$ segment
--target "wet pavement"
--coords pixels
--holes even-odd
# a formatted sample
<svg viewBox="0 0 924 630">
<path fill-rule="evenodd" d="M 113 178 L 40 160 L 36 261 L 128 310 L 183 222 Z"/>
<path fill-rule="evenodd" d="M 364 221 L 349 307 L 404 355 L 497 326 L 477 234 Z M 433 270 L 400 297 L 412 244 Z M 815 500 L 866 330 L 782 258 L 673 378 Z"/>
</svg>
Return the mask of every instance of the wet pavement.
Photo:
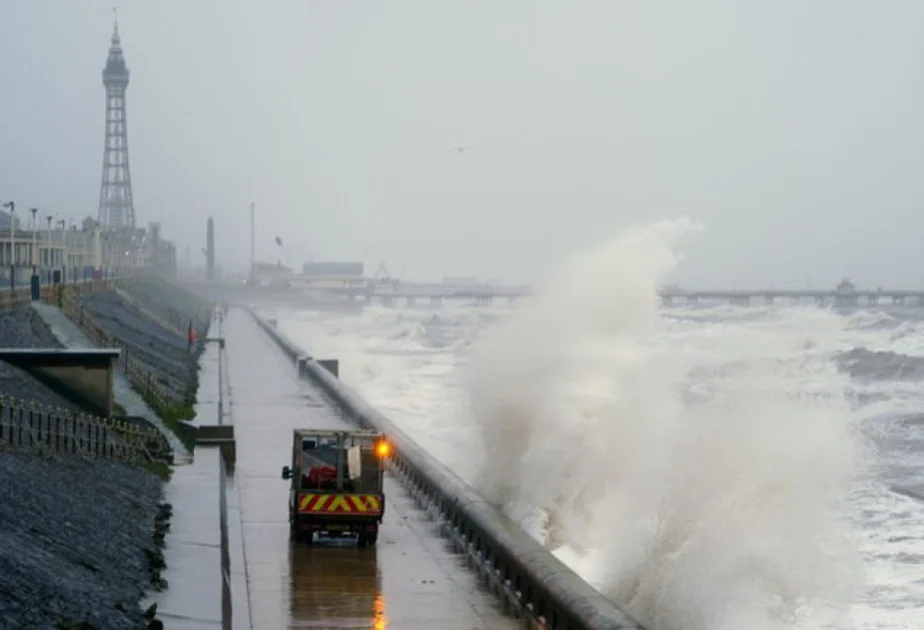
<svg viewBox="0 0 924 630">
<path fill-rule="evenodd" d="M 193 463 L 176 466 L 170 483 L 166 486 L 165 500 L 174 507 L 164 553 L 166 567 L 162 574 L 169 587 L 161 592 L 150 595 L 143 604 L 158 603 L 158 617 L 169 630 L 221 629 L 221 584 L 219 518 L 219 448 L 196 449 Z"/>
<path fill-rule="evenodd" d="M 376 548 L 359 549 L 351 539 L 310 545 L 289 542 L 287 512 L 288 484 L 280 478 L 281 467 L 289 464 L 293 428 L 344 428 L 340 415 L 311 383 L 299 379 L 292 364 L 244 310 L 232 309 L 223 325 L 227 344 L 227 369 L 233 403 L 232 414 L 237 440 L 237 460 L 234 474 L 239 496 L 252 629 L 275 630 L 283 628 L 344 629 L 393 629 L 502 630 L 519 627 L 514 620 L 504 615 L 497 600 L 479 588 L 475 575 L 466 569 L 460 556 L 452 552 L 430 521 L 393 477 L 386 478 L 387 507 Z"/>
</svg>

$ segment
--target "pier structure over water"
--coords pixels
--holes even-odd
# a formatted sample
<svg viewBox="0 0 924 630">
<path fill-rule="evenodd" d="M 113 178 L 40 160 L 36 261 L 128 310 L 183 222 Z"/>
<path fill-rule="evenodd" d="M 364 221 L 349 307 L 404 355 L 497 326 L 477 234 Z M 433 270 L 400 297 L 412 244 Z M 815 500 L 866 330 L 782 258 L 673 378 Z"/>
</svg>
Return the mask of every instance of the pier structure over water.
<svg viewBox="0 0 924 630">
<path fill-rule="evenodd" d="M 408 281 L 394 278 L 384 279 L 361 277 L 308 277 L 292 272 L 257 286 L 236 285 L 241 298 L 263 294 L 268 296 L 296 298 L 301 295 L 318 297 L 356 307 L 379 305 L 390 307 L 439 306 L 446 304 L 481 306 L 512 304 L 535 293 L 531 286 L 501 286 L 482 283 L 462 286 L 445 283 Z M 835 287 L 828 289 L 780 289 L 764 288 L 742 289 L 686 289 L 674 286 L 664 286 L 657 292 L 663 307 L 678 307 L 717 302 L 741 306 L 772 305 L 807 305 L 844 307 L 899 305 L 924 307 L 924 289 L 902 288 L 859 289 L 847 279 Z M 189 286 L 208 292 L 209 288 L 201 282 L 192 281 Z M 612 289 L 614 293 L 620 291 L 617 284 Z M 213 284 L 213 289 L 219 289 L 219 284 Z"/>
<path fill-rule="evenodd" d="M 850 307 L 863 306 L 898 305 L 924 306 L 924 289 L 888 289 L 880 287 L 873 289 L 858 289 L 853 283 L 845 279 L 833 289 L 780 290 L 774 289 L 714 290 L 686 290 L 676 287 L 662 289 L 659 293 L 664 306 L 698 305 L 702 302 L 722 302 L 742 306 L 761 304 L 773 305 L 778 303 L 799 304 L 814 304 L 820 306 Z"/>
</svg>

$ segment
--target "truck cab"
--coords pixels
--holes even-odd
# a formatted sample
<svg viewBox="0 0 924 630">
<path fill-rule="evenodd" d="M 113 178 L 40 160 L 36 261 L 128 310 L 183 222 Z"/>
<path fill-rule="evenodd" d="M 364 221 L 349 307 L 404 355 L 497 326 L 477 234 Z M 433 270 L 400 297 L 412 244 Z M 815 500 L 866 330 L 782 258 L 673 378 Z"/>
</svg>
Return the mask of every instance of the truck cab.
<svg viewBox="0 0 924 630">
<path fill-rule="evenodd" d="M 289 516 L 291 539 L 313 542 L 314 533 L 320 537 L 342 537 L 355 536 L 358 546 L 375 545 L 385 509 L 385 498 L 383 490 L 384 464 L 391 449 L 380 432 L 364 430 L 328 430 L 296 429 L 293 433 L 293 444 L 291 465 L 282 468 L 282 479 L 290 481 Z"/>
</svg>

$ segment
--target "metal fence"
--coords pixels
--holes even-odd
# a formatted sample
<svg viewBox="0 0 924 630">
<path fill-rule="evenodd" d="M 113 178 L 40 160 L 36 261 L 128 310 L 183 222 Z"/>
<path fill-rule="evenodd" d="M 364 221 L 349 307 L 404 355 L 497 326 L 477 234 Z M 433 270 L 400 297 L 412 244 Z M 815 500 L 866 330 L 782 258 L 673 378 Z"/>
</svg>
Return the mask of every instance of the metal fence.
<svg viewBox="0 0 924 630">
<path fill-rule="evenodd" d="M 165 452 L 163 438 L 157 430 L 115 420 L 109 420 L 84 414 L 74 414 L 65 410 L 0 396 L 0 445 L 5 448 L 35 452 L 47 452 L 76 455 L 88 459 L 99 459 L 130 463 L 143 463 L 167 460 L 169 454 Z"/>
<path fill-rule="evenodd" d="M 67 290 L 74 292 L 81 292 L 103 290 L 110 290 L 131 276 L 110 276 L 105 278 L 76 280 L 72 282 L 55 284 L 51 283 L 43 283 L 40 288 L 40 296 L 42 301 L 55 305 L 59 305 L 61 295 Z M 30 285 L 12 287 L 8 286 L 0 286 L 0 311 L 11 310 L 29 305 L 32 301 L 32 294 Z"/>
</svg>

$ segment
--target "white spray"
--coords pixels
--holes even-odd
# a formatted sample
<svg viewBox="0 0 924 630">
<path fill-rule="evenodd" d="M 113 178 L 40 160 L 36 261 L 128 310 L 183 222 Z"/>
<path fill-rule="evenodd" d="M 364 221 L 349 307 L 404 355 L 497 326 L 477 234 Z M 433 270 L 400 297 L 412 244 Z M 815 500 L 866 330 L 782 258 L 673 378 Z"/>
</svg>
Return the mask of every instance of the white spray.
<svg viewBox="0 0 924 630">
<path fill-rule="evenodd" d="M 542 509 L 549 517 L 548 545 L 554 547 L 568 541 L 597 549 L 605 560 L 602 590 L 652 630 L 778 629 L 799 623 L 798 615 L 819 602 L 839 602 L 853 597 L 857 571 L 844 505 L 853 475 L 856 452 L 843 395 L 816 396 L 781 386 L 792 373 L 823 372 L 825 377 L 839 378 L 829 361 L 765 361 L 767 354 L 797 357 L 804 341 L 757 335 L 753 338 L 715 339 L 714 356 L 721 357 L 707 389 L 698 388 L 683 359 L 686 348 L 669 345 L 669 324 L 658 316 L 658 287 L 677 261 L 674 246 L 695 226 L 686 219 L 631 229 L 599 247 L 575 256 L 530 305 L 497 326 L 476 347 L 469 368 L 470 405 L 486 456 L 474 483 L 488 499 L 510 511 L 524 504 Z"/>
</svg>

